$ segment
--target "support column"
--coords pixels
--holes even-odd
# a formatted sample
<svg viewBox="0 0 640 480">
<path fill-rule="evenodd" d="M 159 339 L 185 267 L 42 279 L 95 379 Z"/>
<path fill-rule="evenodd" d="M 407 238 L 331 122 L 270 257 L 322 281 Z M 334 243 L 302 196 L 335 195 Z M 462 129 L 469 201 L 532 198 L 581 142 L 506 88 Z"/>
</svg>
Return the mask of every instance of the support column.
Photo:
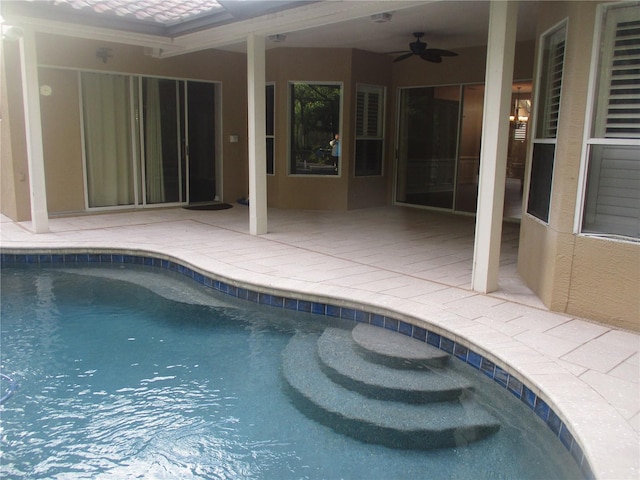
<svg viewBox="0 0 640 480">
<path fill-rule="evenodd" d="M 491 1 L 485 82 L 485 90 L 478 198 L 476 220 L 472 282 L 473 290 L 484 293 L 495 291 L 498 287 L 498 275 L 500 256 L 504 196 L 509 130 L 509 116 L 513 75 L 518 4 L 514 1 Z"/>
<path fill-rule="evenodd" d="M 248 141 L 249 163 L 249 194 L 250 234 L 255 235 L 267 233 L 267 201 L 266 168 L 266 105 L 265 82 L 265 41 L 264 37 L 251 34 L 247 39 L 247 73 L 248 95 Z"/>
<path fill-rule="evenodd" d="M 45 233 L 49 231 L 43 146 L 43 139 L 41 123 L 39 88 L 35 34 L 31 29 L 25 29 L 19 39 L 22 80 L 23 102 L 24 112 L 30 196 L 31 220 L 33 233 Z"/>
</svg>

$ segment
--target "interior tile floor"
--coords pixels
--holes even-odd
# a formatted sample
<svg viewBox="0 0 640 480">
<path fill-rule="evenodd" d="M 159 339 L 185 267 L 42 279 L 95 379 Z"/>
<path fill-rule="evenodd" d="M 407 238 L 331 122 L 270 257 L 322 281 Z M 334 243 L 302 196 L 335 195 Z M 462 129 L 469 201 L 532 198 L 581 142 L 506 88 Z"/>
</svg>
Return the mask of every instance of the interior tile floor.
<svg viewBox="0 0 640 480">
<path fill-rule="evenodd" d="M 503 227 L 499 290 L 486 296 L 470 290 L 475 218 L 402 207 L 388 207 L 339 212 L 324 212 L 268 209 L 268 234 L 249 236 L 248 207 L 236 204 L 230 210 L 200 211 L 172 208 L 51 218 L 49 233 L 32 234 L 29 222 L 17 223 L 0 215 L 0 245 L 4 252 L 28 249 L 116 249 L 167 256 L 226 280 L 249 284 L 253 289 L 324 301 L 386 313 L 465 343 L 533 386 L 571 428 L 588 458 L 598 479 L 640 478 L 640 335 L 591 321 L 548 311 L 516 274 L 519 224 L 506 222 Z"/>
</svg>

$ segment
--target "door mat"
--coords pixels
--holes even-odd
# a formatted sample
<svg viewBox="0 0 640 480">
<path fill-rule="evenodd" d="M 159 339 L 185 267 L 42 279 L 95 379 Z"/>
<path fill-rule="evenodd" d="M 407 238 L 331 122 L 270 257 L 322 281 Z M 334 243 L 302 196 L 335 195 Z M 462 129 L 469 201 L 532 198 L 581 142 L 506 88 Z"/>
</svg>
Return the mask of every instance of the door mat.
<svg viewBox="0 0 640 480">
<path fill-rule="evenodd" d="M 223 210 L 227 209 L 232 208 L 232 204 L 222 203 L 208 203 L 204 204 L 195 204 L 182 207 L 188 210 Z"/>
</svg>

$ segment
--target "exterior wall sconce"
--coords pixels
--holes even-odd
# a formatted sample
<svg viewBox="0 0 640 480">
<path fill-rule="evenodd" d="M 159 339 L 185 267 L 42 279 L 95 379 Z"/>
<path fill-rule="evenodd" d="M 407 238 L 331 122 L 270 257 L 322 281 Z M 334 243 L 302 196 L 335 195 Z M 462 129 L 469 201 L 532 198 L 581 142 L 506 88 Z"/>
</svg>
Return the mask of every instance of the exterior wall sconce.
<svg viewBox="0 0 640 480">
<path fill-rule="evenodd" d="M 96 57 L 102 59 L 103 63 L 107 63 L 108 58 L 110 58 L 113 56 L 110 48 L 102 47 L 96 51 Z"/>
</svg>

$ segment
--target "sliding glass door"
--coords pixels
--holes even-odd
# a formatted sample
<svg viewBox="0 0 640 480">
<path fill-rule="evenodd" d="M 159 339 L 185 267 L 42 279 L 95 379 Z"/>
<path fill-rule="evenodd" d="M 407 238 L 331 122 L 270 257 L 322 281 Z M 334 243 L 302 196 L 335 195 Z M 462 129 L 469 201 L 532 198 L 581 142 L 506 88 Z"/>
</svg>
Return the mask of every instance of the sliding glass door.
<svg viewBox="0 0 640 480">
<path fill-rule="evenodd" d="M 143 77 L 89 73 L 81 73 L 87 197 L 87 208 L 105 208 L 213 201 L 216 196 L 216 156 L 215 85 L 210 83 Z"/>
<path fill-rule="evenodd" d="M 88 203 L 89 207 L 126 206 L 135 204 L 134 158 L 131 114 L 132 94 L 129 77 L 120 75 L 85 73 L 82 76 L 82 95 L 84 122 L 85 171 Z"/>
<path fill-rule="evenodd" d="M 213 133 L 216 129 L 214 112 L 215 106 L 215 92 L 211 84 L 199 82 L 187 82 L 187 94 L 188 116 L 187 129 L 189 168 L 189 202 L 192 203 L 213 201 L 216 196 L 215 137 Z"/>
<path fill-rule="evenodd" d="M 182 81 L 153 78 L 141 78 L 143 122 L 142 134 L 142 156 L 144 160 L 144 174 L 145 200 L 147 204 L 171 203 L 184 201 L 184 191 L 180 167 L 182 159 L 181 144 L 182 133 L 180 128 L 179 115 L 179 94 Z"/>
<path fill-rule="evenodd" d="M 456 184 L 455 210 L 475 213 L 476 209 L 478 188 L 482 123 L 483 119 L 484 85 L 471 85 L 463 87 L 463 97 L 459 160 Z"/>
<path fill-rule="evenodd" d="M 460 103 L 460 87 L 427 87 L 402 89 L 400 95 L 397 181 L 396 201 L 404 203 L 449 209 L 453 208 L 453 202 L 458 133 L 458 122 Z"/>
<path fill-rule="evenodd" d="M 476 213 L 477 204 L 485 85 L 456 85 L 452 86 L 402 88 L 399 94 L 396 182 L 395 201 L 399 203 L 463 212 Z M 522 207 L 522 186 L 525 162 L 529 114 L 531 106 L 530 94 L 531 86 L 530 81 L 513 84 L 513 92 L 506 176 L 504 217 L 520 218 Z"/>
</svg>

